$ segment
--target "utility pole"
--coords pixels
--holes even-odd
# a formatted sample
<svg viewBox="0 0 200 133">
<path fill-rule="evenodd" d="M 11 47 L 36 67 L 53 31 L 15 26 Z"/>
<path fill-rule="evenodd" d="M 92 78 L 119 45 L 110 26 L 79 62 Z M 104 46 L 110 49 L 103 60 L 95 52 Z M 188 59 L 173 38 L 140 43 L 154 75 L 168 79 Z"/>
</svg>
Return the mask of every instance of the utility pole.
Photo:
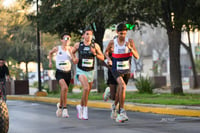
<svg viewBox="0 0 200 133">
<path fill-rule="evenodd" d="M 38 70 L 38 88 L 39 92 L 42 91 L 41 86 L 41 78 L 40 63 L 40 35 L 39 24 L 38 15 L 39 11 L 38 4 L 38 0 L 36 0 L 36 5 L 37 19 L 37 36 L 36 34 L 37 38 L 37 56 Z"/>
</svg>

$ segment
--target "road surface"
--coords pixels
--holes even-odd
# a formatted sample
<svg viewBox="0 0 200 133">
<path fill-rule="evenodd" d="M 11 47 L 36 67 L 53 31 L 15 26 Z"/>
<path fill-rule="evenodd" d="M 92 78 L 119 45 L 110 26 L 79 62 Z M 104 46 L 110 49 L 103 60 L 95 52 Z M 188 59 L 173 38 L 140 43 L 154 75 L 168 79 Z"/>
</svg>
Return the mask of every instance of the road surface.
<svg viewBox="0 0 200 133">
<path fill-rule="evenodd" d="M 200 126 L 200 118 L 196 117 L 184 117 L 168 115 L 162 115 L 149 113 L 131 112 L 126 112 L 129 117 L 129 121 L 124 123 L 117 123 L 110 119 L 110 110 L 106 109 L 89 108 L 89 120 L 78 120 L 76 117 L 76 110 L 74 106 L 69 106 L 69 112 L 70 118 L 56 118 L 55 114 L 56 110 L 56 105 L 52 104 L 31 102 L 21 101 L 13 101 L 9 100 L 11 101 L 7 101 L 9 113 L 10 120 L 10 124 L 9 133 L 199 133 L 200 131 L 199 124 Z"/>
</svg>

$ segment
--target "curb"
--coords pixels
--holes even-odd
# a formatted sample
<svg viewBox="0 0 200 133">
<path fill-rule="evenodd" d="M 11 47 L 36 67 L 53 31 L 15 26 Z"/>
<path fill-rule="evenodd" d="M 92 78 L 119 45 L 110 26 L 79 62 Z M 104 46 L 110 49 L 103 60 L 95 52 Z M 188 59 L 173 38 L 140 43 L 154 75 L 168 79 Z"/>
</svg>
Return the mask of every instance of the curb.
<svg viewBox="0 0 200 133">
<path fill-rule="evenodd" d="M 183 116 L 196 117 L 200 117 L 200 108 L 193 108 L 189 106 L 171 106 L 165 105 L 167 106 L 161 105 L 156 105 L 138 104 L 126 103 L 125 106 L 125 110 L 142 112 L 149 113 L 165 114 Z M 59 98 L 40 97 L 34 96 L 21 96 L 13 95 L 9 95 L 8 94 L 7 99 L 12 100 L 16 100 L 31 101 L 40 102 L 53 103 L 57 103 L 59 102 Z M 108 102 L 92 101 L 88 101 L 88 107 L 101 108 L 105 108 L 110 109 L 111 105 L 112 104 Z M 76 100 L 68 99 L 67 102 L 70 105 L 74 105 L 74 106 L 80 103 L 80 100 Z"/>
</svg>

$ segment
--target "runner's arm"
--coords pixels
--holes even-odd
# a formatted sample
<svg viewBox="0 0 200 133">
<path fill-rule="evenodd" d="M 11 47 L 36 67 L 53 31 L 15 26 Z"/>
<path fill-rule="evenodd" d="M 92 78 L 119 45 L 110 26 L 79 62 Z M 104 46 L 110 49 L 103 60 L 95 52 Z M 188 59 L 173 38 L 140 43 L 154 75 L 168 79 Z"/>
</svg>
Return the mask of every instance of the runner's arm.
<svg viewBox="0 0 200 133">
<path fill-rule="evenodd" d="M 54 47 L 49 53 L 49 68 L 53 67 L 52 66 L 52 57 L 53 53 L 57 52 L 58 51 L 58 47 Z"/>
<path fill-rule="evenodd" d="M 133 55 L 136 59 L 139 59 L 139 55 L 134 43 L 135 42 L 131 39 L 130 39 L 128 44 L 128 48 L 129 48 Z"/>
<path fill-rule="evenodd" d="M 110 65 L 112 65 L 112 61 L 109 56 L 109 52 L 110 53 L 114 52 L 112 50 L 112 48 L 114 44 L 113 40 L 111 40 L 108 45 L 105 51 L 105 53 L 104 53 L 107 60 L 107 63 Z"/>
<path fill-rule="evenodd" d="M 96 43 L 95 42 L 96 55 L 96 57 L 100 60 L 104 61 L 104 56 L 101 50 L 99 45 Z"/>
<path fill-rule="evenodd" d="M 73 63 L 76 64 L 78 63 L 78 59 L 75 54 L 72 53 L 74 52 L 72 52 L 74 48 L 75 47 L 70 47 L 70 50 L 69 50 L 71 57 Z"/>
<path fill-rule="evenodd" d="M 74 54 L 78 51 L 79 45 L 80 43 L 79 42 L 75 43 L 75 44 L 72 50 L 72 54 L 73 54 L 76 55 Z"/>
</svg>

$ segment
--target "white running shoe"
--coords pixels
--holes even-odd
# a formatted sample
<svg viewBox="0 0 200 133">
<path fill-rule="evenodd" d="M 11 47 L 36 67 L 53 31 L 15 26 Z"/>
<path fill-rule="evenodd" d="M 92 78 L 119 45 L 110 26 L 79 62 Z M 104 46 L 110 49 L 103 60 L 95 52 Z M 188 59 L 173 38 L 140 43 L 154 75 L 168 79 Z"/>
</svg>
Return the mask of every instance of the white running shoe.
<svg viewBox="0 0 200 133">
<path fill-rule="evenodd" d="M 83 115 L 82 119 L 84 120 L 88 120 L 88 107 L 83 107 Z"/>
<path fill-rule="evenodd" d="M 119 122 L 124 123 L 122 122 L 128 121 L 128 118 L 124 109 L 121 109 L 120 114 L 117 115 L 116 122 Z"/>
<path fill-rule="evenodd" d="M 76 107 L 77 111 L 77 117 L 78 119 L 82 119 L 83 113 L 83 109 L 81 105 L 77 105 Z"/>
<path fill-rule="evenodd" d="M 103 95 L 103 100 L 106 101 L 109 99 L 110 95 L 110 87 L 107 87 L 105 90 L 105 91 Z"/>
<path fill-rule="evenodd" d="M 128 121 L 128 117 L 125 110 L 123 109 L 121 109 L 120 113 L 123 114 L 124 120 L 127 121 Z"/>
<path fill-rule="evenodd" d="M 61 117 L 62 115 L 62 108 L 60 108 L 60 103 L 57 103 L 57 108 L 56 115 L 57 117 Z"/>
<path fill-rule="evenodd" d="M 62 117 L 67 118 L 69 117 L 68 110 L 67 109 L 63 109 L 62 116 Z"/>
<path fill-rule="evenodd" d="M 111 116 L 110 114 L 111 119 L 116 119 L 116 117 L 117 117 L 115 104 L 112 104 L 111 107 Z"/>
</svg>

